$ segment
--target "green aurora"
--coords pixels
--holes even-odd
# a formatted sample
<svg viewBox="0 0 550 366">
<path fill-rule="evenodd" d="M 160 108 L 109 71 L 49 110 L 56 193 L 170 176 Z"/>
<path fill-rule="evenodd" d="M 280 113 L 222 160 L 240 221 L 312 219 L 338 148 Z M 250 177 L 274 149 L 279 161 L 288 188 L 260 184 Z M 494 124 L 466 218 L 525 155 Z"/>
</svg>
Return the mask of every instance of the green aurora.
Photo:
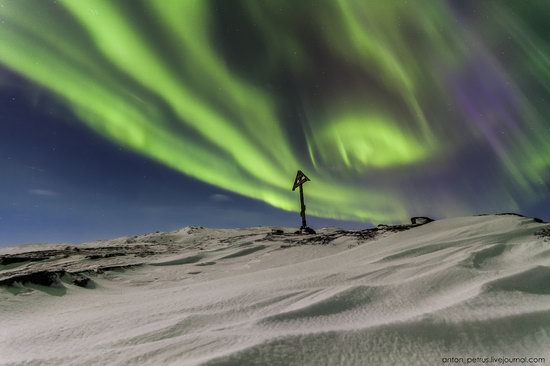
<svg viewBox="0 0 550 366">
<path fill-rule="evenodd" d="M 303 169 L 312 181 L 306 188 L 308 214 L 344 220 L 403 221 L 410 215 L 421 213 L 443 216 L 495 210 L 514 210 L 548 196 L 550 161 L 550 51 L 550 30 L 543 15 L 550 12 L 548 1 L 484 1 L 471 10 L 472 1 L 360 1 L 346 0 L 324 1 L 238 1 L 176 0 L 115 1 L 101 0 L 0 0 L 0 64 L 38 85 L 73 112 L 72 123 L 83 123 L 100 135 L 203 182 L 261 201 L 284 210 L 298 210 L 297 196 L 289 189 L 297 169 Z M 449 167 L 460 172 L 451 180 L 442 178 Z M 478 163 L 465 160 L 471 150 L 479 153 Z"/>
</svg>

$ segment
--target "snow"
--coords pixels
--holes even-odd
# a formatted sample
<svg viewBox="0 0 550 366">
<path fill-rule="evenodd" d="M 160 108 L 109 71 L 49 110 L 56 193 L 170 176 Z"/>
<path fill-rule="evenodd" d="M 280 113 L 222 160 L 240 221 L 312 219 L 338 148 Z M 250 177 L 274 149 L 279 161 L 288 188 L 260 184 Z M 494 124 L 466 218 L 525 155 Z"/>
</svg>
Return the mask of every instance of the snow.
<svg viewBox="0 0 550 366">
<path fill-rule="evenodd" d="M 317 230 L 319 235 L 333 236 L 329 243 L 315 242 L 315 235 L 297 236 L 285 229 L 286 235 L 271 235 L 271 228 L 226 229 L 185 228 L 179 231 L 84 244 L 82 248 L 96 249 L 148 243 L 156 248 L 150 256 L 124 255 L 91 261 L 79 254 L 42 263 L 23 263 L 20 267 L 0 266 L 0 277 L 21 268 L 29 270 L 36 266 L 86 270 L 94 285 L 84 289 L 65 281 L 50 287 L 26 284 L 0 289 L 0 364 L 91 365 L 103 364 L 186 365 L 338 365 L 419 365 L 442 364 L 443 357 L 544 357 L 550 361 L 550 239 L 536 234 L 549 226 L 524 217 L 489 215 L 440 220 L 398 232 L 384 232 L 372 239 L 339 234 L 336 229 Z M 90 272 L 91 265 L 121 265 L 138 264 L 130 268 Z M 19 253 L 14 248 L 3 253 Z"/>
</svg>

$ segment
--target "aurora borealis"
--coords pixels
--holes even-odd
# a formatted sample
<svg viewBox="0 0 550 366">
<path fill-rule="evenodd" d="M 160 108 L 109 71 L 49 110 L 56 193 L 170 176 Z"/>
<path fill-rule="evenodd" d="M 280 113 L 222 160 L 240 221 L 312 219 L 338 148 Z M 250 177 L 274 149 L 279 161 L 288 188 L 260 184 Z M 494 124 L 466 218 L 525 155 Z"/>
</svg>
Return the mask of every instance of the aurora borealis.
<svg viewBox="0 0 550 366">
<path fill-rule="evenodd" d="M 83 124 L 103 138 L 207 184 L 289 211 L 299 211 L 297 197 L 290 189 L 296 170 L 301 169 L 313 180 L 306 188 L 307 214 L 327 218 L 373 222 L 402 221 L 420 213 L 439 217 L 498 211 L 519 211 L 548 198 L 550 177 L 550 43 L 550 3 L 544 0 L 518 1 L 397 1 L 175 0 L 113 1 L 101 0 L 0 0 L 0 66 L 24 79 L 67 108 L 71 123 Z M 1 88 L 10 88 L 9 82 L 0 82 Z"/>
</svg>

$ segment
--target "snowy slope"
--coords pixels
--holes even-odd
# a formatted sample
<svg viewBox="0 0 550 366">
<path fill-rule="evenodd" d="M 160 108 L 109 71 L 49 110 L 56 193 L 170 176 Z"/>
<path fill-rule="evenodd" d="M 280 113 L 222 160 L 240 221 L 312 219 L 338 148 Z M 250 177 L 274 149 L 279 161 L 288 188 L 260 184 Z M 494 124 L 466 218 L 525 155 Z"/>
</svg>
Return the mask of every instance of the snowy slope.
<svg viewBox="0 0 550 366">
<path fill-rule="evenodd" d="M 285 234 L 272 234 L 270 228 L 227 230 L 188 228 L 178 231 L 85 244 L 79 252 L 69 246 L 66 253 L 45 261 L 23 262 L 0 266 L 0 279 L 39 269 L 58 271 L 61 281 L 48 286 L 17 282 L 0 290 L 0 364 L 86 364 L 263 365 L 397 365 L 441 365 L 443 357 L 544 357 L 550 363 L 550 242 L 548 225 L 524 217 L 492 215 L 441 220 L 405 230 L 381 230 L 374 235 L 370 232 L 343 232 L 332 229 L 321 230 L 317 236 L 298 236 L 285 229 Z M 82 273 L 91 280 L 86 288 L 73 285 L 69 273 Z M 89 252 L 111 253 L 114 249 L 118 255 L 98 257 Z M 25 248 L 7 250 L 4 254 L 24 253 Z"/>
</svg>

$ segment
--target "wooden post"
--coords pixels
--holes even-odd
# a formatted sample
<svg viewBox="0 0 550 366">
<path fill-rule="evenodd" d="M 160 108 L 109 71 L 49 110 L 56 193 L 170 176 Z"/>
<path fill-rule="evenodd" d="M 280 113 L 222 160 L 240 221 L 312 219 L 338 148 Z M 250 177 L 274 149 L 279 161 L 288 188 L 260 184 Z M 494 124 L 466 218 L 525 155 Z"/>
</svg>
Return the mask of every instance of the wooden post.
<svg viewBox="0 0 550 366">
<path fill-rule="evenodd" d="M 299 187 L 300 195 L 300 199 L 301 209 L 300 216 L 301 214 L 302 224 L 301 229 L 305 229 L 307 227 L 306 220 L 306 213 L 305 215 L 306 207 L 304 201 L 303 191 L 303 187 L 301 183 Z"/>
<path fill-rule="evenodd" d="M 307 226 L 306 219 L 306 208 L 304 200 L 303 184 L 311 180 L 300 170 L 298 170 L 292 189 L 293 192 L 297 188 L 299 188 L 300 196 L 300 214 L 302 223 L 300 228 L 302 232 L 315 233 L 315 231 Z"/>
</svg>

